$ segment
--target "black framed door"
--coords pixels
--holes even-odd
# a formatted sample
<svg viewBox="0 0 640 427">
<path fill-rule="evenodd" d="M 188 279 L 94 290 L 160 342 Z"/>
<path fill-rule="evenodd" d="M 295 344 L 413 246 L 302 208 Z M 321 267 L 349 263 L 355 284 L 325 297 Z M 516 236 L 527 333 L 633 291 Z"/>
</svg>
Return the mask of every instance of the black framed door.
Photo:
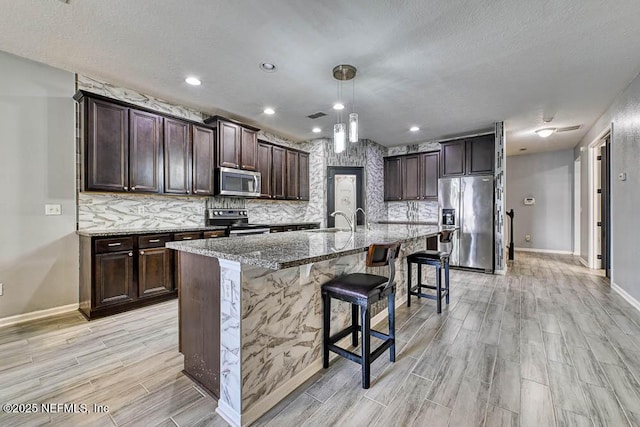
<svg viewBox="0 0 640 427">
<path fill-rule="evenodd" d="M 605 270 L 606 277 L 610 278 L 610 250 L 611 230 L 610 191 L 611 186 L 610 173 L 611 152 L 610 141 L 610 134 L 604 138 L 604 144 L 600 147 L 600 151 L 598 159 L 600 162 L 600 187 L 599 191 L 600 195 L 600 221 L 598 225 L 600 226 L 600 238 L 601 268 Z"/>
<path fill-rule="evenodd" d="M 346 210 L 345 207 L 352 210 L 359 208 L 364 209 L 363 178 L 363 167 L 345 167 L 331 166 L 327 168 L 327 210 L 326 214 L 327 220 L 327 226 L 331 228 L 335 227 L 336 220 L 330 214 L 336 210 Z M 364 225 L 364 218 L 362 214 L 358 214 L 357 224 Z M 343 212 L 350 217 L 350 212 Z"/>
</svg>

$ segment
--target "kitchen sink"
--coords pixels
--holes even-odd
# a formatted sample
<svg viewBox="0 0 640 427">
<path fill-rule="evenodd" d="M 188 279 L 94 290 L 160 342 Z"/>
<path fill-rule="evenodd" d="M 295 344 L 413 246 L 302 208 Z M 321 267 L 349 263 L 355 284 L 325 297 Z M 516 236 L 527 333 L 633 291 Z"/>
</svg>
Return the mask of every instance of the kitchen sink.
<svg viewBox="0 0 640 427">
<path fill-rule="evenodd" d="M 319 232 L 328 233 L 347 232 L 351 232 L 351 230 L 350 229 L 342 228 L 323 228 L 325 229 L 320 229 L 306 230 L 309 232 Z"/>
</svg>

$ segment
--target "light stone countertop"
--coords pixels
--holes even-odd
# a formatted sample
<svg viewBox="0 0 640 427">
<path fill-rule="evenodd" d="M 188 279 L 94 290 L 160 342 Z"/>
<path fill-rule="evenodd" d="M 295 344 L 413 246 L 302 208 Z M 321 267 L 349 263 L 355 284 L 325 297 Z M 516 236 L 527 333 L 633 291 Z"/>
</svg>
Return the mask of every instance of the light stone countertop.
<svg viewBox="0 0 640 427">
<path fill-rule="evenodd" d="M 152 229 L 147 228 L 143 229 L 140 228 L 136 229 L 99 229 L 77 230 L 76 233 L 81 236 L 94 237 L 100 237 L 115 236 L 139 234 L 155 234 L 181 232 L 213 231 L 218 230 L 224 230 L 228 227 L 220 226 L 202 226 L 198 227 L 175 227 Z"/>
<path fill-rule="evenodd" d="M 376 224 L 369 230 L 359 229 L 354 235 L 349 231 L 331 232 L 308 230 L 282 233 L 254 235 L 224 239 L 199 240 L 187 242 L 169 242 L 165 246 L 175 250 L 238 262 L 249 265 L 276 270 L 283 269 L 349 255 L 365 251 L 371 243 L 388 243 L 396 241 L 404 242 L 436 236 L 439 230 L 438 226 L 430 225 L 384 225 Z"/>
</svg>

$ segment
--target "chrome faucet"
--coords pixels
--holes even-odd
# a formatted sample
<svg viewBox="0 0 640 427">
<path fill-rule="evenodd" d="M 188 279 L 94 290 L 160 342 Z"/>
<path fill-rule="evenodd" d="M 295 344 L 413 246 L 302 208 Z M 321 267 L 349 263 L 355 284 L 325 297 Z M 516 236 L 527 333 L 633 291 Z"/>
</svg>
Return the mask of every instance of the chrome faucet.
<svg viewBox="0 0 640 427">
<path fill-rule="evenodd" d="M 348 211 L 352 214 L 351 216 L 351 220 L 344 212 L 340 211 L 335 211 L 330 214 L 330 216 L 335 218 L 337 216 L 335 215 L 340 215 L 344 217 L 348 224 L 350 228 L 352 233 L 357 231 L 356 230 L 356 214 L 354 212 Z"/>
<path fill-rule="evenodd" d="M 361 211 L 363 215 L 364 219 L 364 223 L 366 227 L 367 230 L 370 230 L 370 225 L 367 221 L 367 215 L 363 208 L 357 208 L 354 213 L 354 222 L 357 223 L 357 215 L 358 211 Z"/>
</svg>

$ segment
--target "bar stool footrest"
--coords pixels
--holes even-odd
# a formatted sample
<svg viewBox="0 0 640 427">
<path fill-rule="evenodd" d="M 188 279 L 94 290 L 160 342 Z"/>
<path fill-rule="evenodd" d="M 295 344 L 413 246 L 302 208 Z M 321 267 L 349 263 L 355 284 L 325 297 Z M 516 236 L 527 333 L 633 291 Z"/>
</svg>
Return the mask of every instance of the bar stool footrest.
<svg viewBox="0 0 640 427">
<path fill-rule="evenodd" d="M 338 341 L 352 333 L 354 330 L 359 331 L 360 331 L 360 329 L 358 325 L 351 325 L 341 331 L 338 332 L 329 338 L 329 343 L 332 344 Z"/>
</svg>

